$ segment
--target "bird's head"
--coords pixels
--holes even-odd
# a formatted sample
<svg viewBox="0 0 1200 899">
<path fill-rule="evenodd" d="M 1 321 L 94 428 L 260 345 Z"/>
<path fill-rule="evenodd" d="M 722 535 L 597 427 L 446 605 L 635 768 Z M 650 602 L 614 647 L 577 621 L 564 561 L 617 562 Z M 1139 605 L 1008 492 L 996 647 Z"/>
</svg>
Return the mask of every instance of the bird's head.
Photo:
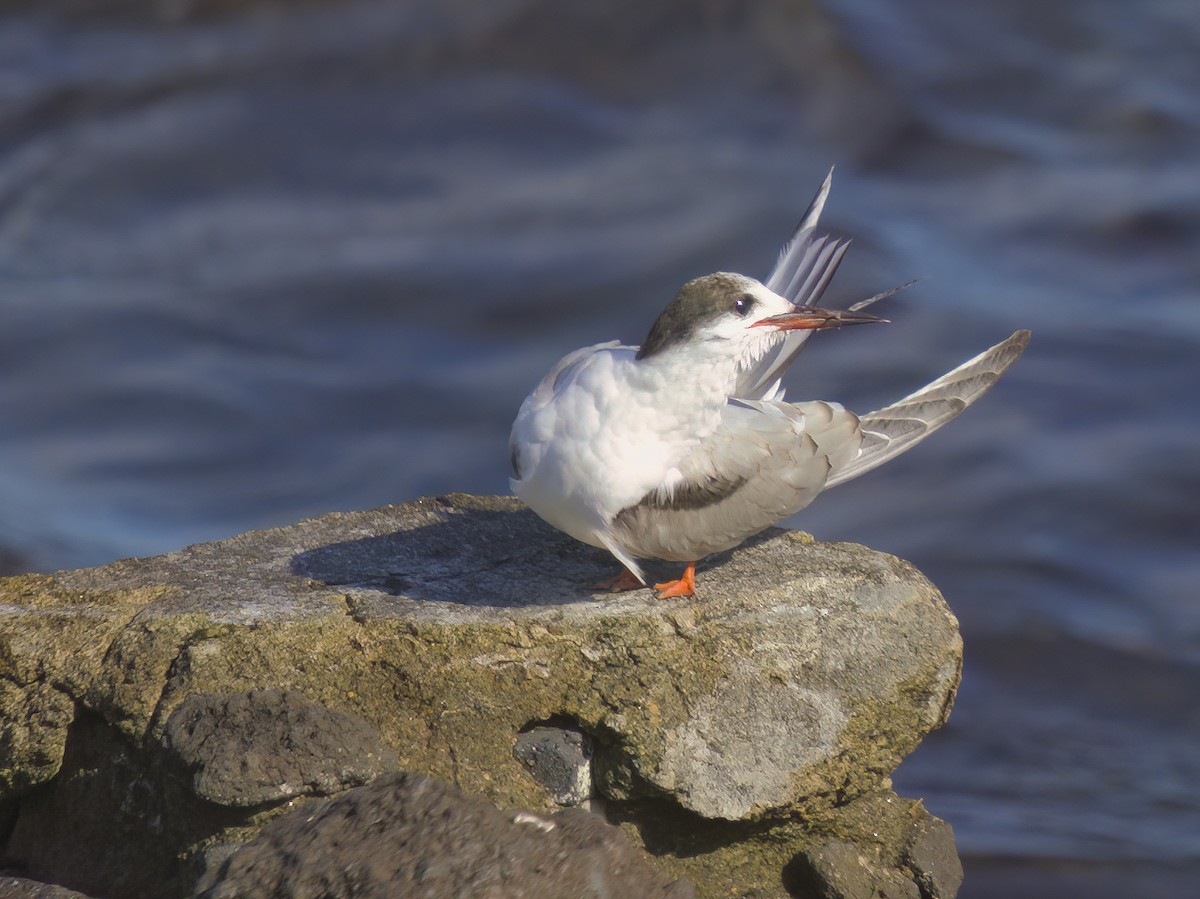
<svg viewBox="0 0 1200 899">
<path fill-rule="evenodd" d="M 788 331 L 822 329 L 883 320 L 865 313 L 827 310 L 811 307 L 798 307 L 757 280 L 737 274 L 721 272 L 697 278 L 685 284 L 656 320 L 636 355 L 640 360 L 674 349 L 707 347 L 750 364 L 776 345 Z"/>
</svg>

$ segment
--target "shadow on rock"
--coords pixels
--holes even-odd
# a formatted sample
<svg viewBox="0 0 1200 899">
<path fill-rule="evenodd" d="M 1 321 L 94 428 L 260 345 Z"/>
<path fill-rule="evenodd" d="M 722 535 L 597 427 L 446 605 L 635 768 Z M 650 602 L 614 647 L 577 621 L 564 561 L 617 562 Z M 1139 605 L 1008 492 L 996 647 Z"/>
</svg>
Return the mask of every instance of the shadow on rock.
<svg viewBox="0 0 1200 899">
<path fill-rule="evenodd" d="M 290 564 L 291 573 L 328 585 L 404 597 L 413 600 L 504 607 L 589 602 L 608 594 L 593 591 L 591 586 L 618 574 L 620 564 L 604 551 L 580 543 L 547 525 L 534 512 L 507 498 L 485 504 L 478 498 L 453 495 L 424 501 L 431 509 L 431 521 L 414 523 L 411 528 L 334 543 L 296 554 Z M 650 563 L 654 580 L 678 576 L 680 565 Z M 712 558 L 707 568 L 726 560 L 728 552 Z M 770 532 L 747 542 L 751 545 L 769 538 Z"/>
<path fill-rule="evenodd" d="M 580 585 L 611 575 L 602 552 L 579 544 L 551 529 L 529 510 L 513 506 L 509 508 L 470 508 L 448 501 L 434 500 L 445 519 L 415 524 L 412 528 L 335 543 L 297 554 L 290 565 L 293 573 L 331 586 L 348 587 L 420 600 L 482 606 L 548 605 L 592 599 Z"/>
</svg>

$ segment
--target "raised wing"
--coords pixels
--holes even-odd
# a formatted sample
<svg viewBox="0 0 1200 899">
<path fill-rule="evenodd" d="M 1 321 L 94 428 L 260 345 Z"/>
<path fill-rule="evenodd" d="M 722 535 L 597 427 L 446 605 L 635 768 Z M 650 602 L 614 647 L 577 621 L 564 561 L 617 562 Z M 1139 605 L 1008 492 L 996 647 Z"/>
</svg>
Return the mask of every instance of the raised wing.
<svg viewBox="0 0 1200 899">
<path fill-rule="evenodd" d="M 859 452 L 858 417 L 835 404 L 817 401 L 798 404 L 750 401 L 731 403 L 724 409 L 720 428 L 677 467 L 679 476 L 618 513 L 612 522 L 611 537 L 629 556 L 688 561 L 731 548 L 807 505 L 824 488 L 829 473 L 848 463 Z"/>
<path fill-rule="evenodd" d="M 861 417 L 862 440 L 859 452 L 843 466 L 836 466 L 825 486 L 833 486 L 868 472 L 913 446 L 953 419 L 990 388 L 1003 373 L 1020 357 L 1030 338 L 1029 330 L 1019 330 L 1005 340 L 959 366 L 913 394 L 883 409 Z"/>
<path fill-rule="evenodd" d="M 849 245 L 850 241 L 816 233 L 819 219 L 830 190 L 833 171 L 832 167 L 792 236 L 782 250 L 773 271 L 764 283 L 768 288 L 800 306 L 811 306 L 817 303 L 836 271 Z M 739 397 L 749 399 L 779 398 L 779 379 L 801 350 L 811 331 L 792 331 L 781 344 L 740 377 L 735 393 Z"/>
</svg>

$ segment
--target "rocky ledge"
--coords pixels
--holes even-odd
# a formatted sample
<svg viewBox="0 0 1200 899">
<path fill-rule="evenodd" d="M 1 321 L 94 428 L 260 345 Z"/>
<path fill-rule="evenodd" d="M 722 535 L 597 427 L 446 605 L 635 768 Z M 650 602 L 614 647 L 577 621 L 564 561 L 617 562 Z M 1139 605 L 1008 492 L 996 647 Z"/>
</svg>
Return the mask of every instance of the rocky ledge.
<svg viewBox="0 0 1200 899">
<path fill-rule="evenodd" d="M 507 848 L 540 836 L 554 859 L 577 854 L 579 871 L 647 864 L 644 895 L 952 897 L 961 879 L 949 827 L 890 791 L 889 774 L 926 734 L 946 719 L 958 681 L 962 648 L 955 620 L 937 590 L 908 563 L 857 545 L 818 543 L 803 533 L 775 530 L 702 568 L 698 598 L 659 602 L 650 591 L 598 596 L 580 587 L 615 573 L 612 560 L 555 532 L 513 500 L 455 495 L 368 511 L 338 514 L 101 568 L 0 579 L 0 864 L 14 874 L 105 897 L 271 895 L 248 887 L 257 872 L 296 895 L 388 895 L 387 878 L 413 877 L 461 885 L 472 820 Z M 442 822 L 455 802 L 466 808 L 452 838 L 418 846 L 406 874 L 366 864 L 344 888 L 301 888 L 303 859 L 338 851 L 338 822 L 368 809 L 380 828 L 400 828 L 380 844 L 389 860 L 412 841 L 395 833 L 438 833 L 418 823 L 430 807 Z M 541 895 L 505 853 L 494 864 L 488 895 Z M 546 813 L 562 805 L 580 805 L 598 814 L 575 812 Z"/>
</svg>

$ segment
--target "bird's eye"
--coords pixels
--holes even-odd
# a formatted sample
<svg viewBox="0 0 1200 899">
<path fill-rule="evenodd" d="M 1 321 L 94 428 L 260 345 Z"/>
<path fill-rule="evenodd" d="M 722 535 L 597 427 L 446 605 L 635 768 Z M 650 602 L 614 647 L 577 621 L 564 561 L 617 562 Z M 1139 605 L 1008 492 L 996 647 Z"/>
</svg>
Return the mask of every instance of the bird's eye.
<svg viewBox="0 0 1200 899">
<path fill-rule="evenodd" d="M 750 312 L 754 305 L 754 300 L 748 296 L 743 296 L 735 300 L 732 307 L 735 314 L 744 317 Z"/>
</svg>

